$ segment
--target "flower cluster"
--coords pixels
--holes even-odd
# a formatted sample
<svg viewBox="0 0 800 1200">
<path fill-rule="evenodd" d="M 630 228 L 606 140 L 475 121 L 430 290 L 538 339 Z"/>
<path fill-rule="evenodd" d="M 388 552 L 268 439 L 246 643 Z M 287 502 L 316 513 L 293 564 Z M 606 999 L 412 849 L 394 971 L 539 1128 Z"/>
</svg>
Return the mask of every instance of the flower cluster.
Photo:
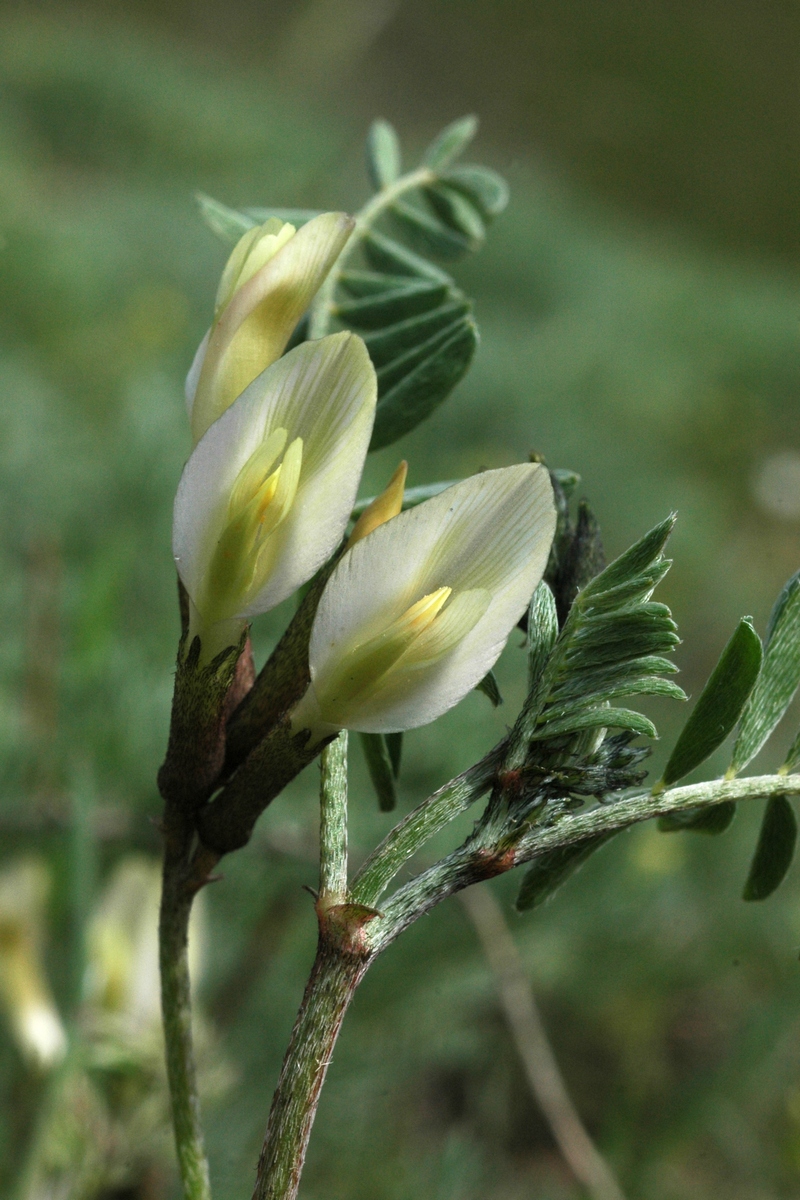
<svg viewBox="0 0 800 1200">
<path fill-rule="evenodd" d="M 284 352 L 292 331 L 338 256 L 353 226 L 348 217 L 334 213 L 317 217 L 298 230 L 274 220 L 248 231 L 235 248 L 220 279 L 215 320 L 199 349 L 186 384 L 195 447 L 184 469 L 175 501 L 173 551 L 178 572 L 189 597 L 190 619 L 184 654 L 198 641 L 201 665 L 239 641 L 250 617 L 270 610 L 312 578 L 340 547 L 350 518 L 374 422 L 377 394 L 376 375 L 363 341 L 349 332 L 336 333 Z M 314 746 L 344 727 L 371 733 L 399 731 L 429 722 L 458 702 L 491 669 L 544 572 L 556 522 L 550 479 L 544 467 L 530 463 L 486 472 L 455 485 L 416 507 L 403 511 L 404 463 L 386 489 L 359 519 L 320 598 L 309 641 L 309 686 L 290 716 L 293 731 L 307 731 Z"/>
</svg>

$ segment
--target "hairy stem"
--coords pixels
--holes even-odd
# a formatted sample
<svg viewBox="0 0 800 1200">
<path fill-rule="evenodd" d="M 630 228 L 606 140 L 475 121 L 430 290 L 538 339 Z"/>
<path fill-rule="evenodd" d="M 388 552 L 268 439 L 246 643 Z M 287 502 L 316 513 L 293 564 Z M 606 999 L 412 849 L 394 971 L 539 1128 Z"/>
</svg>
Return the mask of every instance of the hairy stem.
<svg viewBox="0 0 800 1200">
<path fill-rule="evenodd" d="M 188 929 L 194 890 L 187 885 L 186 855 L 183 846 L 175 846 L 169 837 L 165 851 L 159 930 L 162 1012 L 168 1081 L 171 1099 L 173 1125 L 184 1200 L 210 1200 L 211 1196 L 208 1165 L 204 1147 L 193 1050 L 190 984 L 188 957 Z"/>
<path fill-rule="evenodd" d="M 654 797 L 651 792 L 639 793 L 576 815 L 561 816 L 550 825 L 535 826 L 515 841 L 503 846 L 492 846 L 473 838 L 399 888 L 382 906 L 382 915 L 369 925 L 366 937 L 371 950 L 377 954 L 386 948 L 409 926 L 443 900 L 475 883 L 536 859 L 542 853 L 578 843 L 665 814 L 695 808 L 711 807 L 722 802 L 766 798 L 776 794 L 800 795 L 800 774 L 764 776 L 730 780 L 722 779 L 667 790 Z"/>
<path fill-rule="evenodd" d="M 271 1109 L 264 1144 L 259 1162 L 253 1200 L 294 1200 L 297 1194 L 311 1131 L 321 1092 L 336 1040 L 349 1004 L 370 962 L 366 955 L 327 937 L 321 920 L 320 938 L 316 957 L 294 1028 Z"/>
<path fill-rule="evenodd" d="M 320 902 L 327 905 L 345 902 L 347 892 L 348 851 L 347 809 L 348 791 L 347 768 L 348 738 L 347 731 L 342 731 L 335 740 L 323 749 L 321 759 L 320 806 Z"/>
</svg>

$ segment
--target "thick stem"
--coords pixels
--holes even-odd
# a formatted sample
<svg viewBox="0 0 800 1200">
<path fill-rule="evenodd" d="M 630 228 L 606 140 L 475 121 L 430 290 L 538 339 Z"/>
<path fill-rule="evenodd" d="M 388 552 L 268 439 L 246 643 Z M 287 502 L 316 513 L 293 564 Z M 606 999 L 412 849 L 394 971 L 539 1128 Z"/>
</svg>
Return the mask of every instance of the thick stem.
<svg viewBox="0 0 800 1200">
<path fill-rule="evenodd" d="M 370 958 L 352 944 L 346 947 L 339 938 L 328 938 L 322 921 L 316 957 L 294 1028 L 271 1109 L 264 1144 L 259 1162 L 253 1200 L 294 1200 L 297 1194 L 311 1131 L 324 1081 L 341 1025 L 354 993 L 369 965 Z"/>
<path fill-rule="evenodd" d="M 174 839 L 168 838 L 165 850 L 159 932 L 162 1008 L 167 1070 L 176 1147 L 183 1189 L 184 1200 L 211 1200 L 209 1174 L 202 1132 L 193 1048 L 190 985 L 188 957 L 188 927 L 195 889 L 188 884 L 185 847 L 172 844 Z"/>
</svg>

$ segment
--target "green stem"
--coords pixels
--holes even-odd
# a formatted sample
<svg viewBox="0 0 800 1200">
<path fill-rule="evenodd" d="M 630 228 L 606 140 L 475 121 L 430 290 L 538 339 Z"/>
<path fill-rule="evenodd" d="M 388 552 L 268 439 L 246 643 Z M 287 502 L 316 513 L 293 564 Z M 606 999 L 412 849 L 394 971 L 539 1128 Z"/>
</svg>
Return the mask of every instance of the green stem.
<svg viewBox="0 0 800 1200">
<path fill-rule="evenodd" d="M 484 840 L 485 832 L 477 838 L 469 838 L 463 845 L 398 889 L 382 906 L 382 913 L 365 931 L 367 944 L 374 955 L 382 952 L 410 925 L 446 898 L 475 883 L 536 859 L 539 855 L 669 813 L 713 806 L 724 802 L 766 798 L 777 794 L 800 795 L 800 774 L 790 775 L 773 775 L 730 780 L 721 779 L 667 790 L 655 796 L 650 792 L 636 794 L 576 815 L 562 816 L 551 825 L 533 827 L 516 842 L 502 846 L 490 845 Z"/>
<path fill-rule="evenodd" d="M 335 740 L 323 749 L 321 759 L 320 808 L 320 901 L 327 905 L 344 903 L 347 893 L 348 851 L 347 808 L 348 791 L 347 768 L 348 736 L 347 731 L 342 731 Z"/>
<path fill-rule="evenodd" d="M 339 278 L 345 266 L 379 217 L 404 193 L 429 184 L 435 180 L 435 173 L 425 166 L 400 178 L 393 184 L 375 194 L 355 217 L 355 227 L 341 255 L 314 299 L 310 312 L 308 339 L 321 338 L 327 334 L 334 306 L 334 295 Z"/>
<path fill-rule="evenodd" d="M 374 906 L 392 879 L 406 862 L 432 837 L 463 811 L 477 801 L 492 785 L 505 750 L 505 743 L 501 742 L 478 763 L 445 785 L 416 808 L 391 831 L 364 863 L 353 881 L 351 899 L 356 903 Z"/>
<path fill-rule="evenodd" d="M 273 1102 L 258 1168 L 253 1200 L 294 1200 L 297 1194 L 311 1131 L 321 1092 L 336 1040 L 350 1002 L 371 960 L 366 955 L 328 940 L 321 923 L 318 951 L 294 1028 Z"/>
<path fill-rule="evenodd" d="M 188 886 L 184 845 L 177 849 L 167 839 L 164 860 L 162 895 L 159 926 L 162 1014 L 166 1053 L 166 1061 L 176 1147 L 185 1200 L 211 1200 L 209 1173 L 203 1139 L 193 1050 L 190 981 L 188 957 L 188 929 L 194 890 Z"/>
</svg>

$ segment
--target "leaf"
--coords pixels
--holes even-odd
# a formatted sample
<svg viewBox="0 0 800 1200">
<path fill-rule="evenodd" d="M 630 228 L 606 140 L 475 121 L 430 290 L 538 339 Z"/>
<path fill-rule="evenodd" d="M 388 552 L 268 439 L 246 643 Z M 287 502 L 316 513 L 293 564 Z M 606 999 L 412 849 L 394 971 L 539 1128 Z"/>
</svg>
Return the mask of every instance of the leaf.
<svg viewBox="0 0 800 1200">
<path fill-rule="evenodd" d="M 290 223 L 298 228 L 318 216 L 323 215 L 319 210 L 273 207 L 249 207 L 243 211 L 247 216 L 254 219 L 258 224 L 262 224 L 271 218 L 276 218 L 281 221 Z"/>
<path fill-rule="evenodd" d="M 477 329 L 472 321 L 464 321 L 445 341 L 437 334 L 435 347 L 428 343 L 419 354 L 415 351 L 406 357 L 413 368 L 403 376 L 387 391 L 383 391 L 381 378 L 379 373 L 379 398 L 370 450 L 375 450 L 390 444 L 411 430 L 433 411 L 447 396 L 469 367 L 477 345 Z"/>
<path fill-rule="evenodd" d="M 619 831 L 615 830 L 597 835 L 574 844 L 546 852 L 534 861 L 524 876 L 516 902 L 517 911 L 528 911 L 540 905 L 547 899 L 572 875 L 587 861 L 590 856 Z"/>
<path fill-rule="evenodd" d="M 444 129 L 429 146 L 423 157 L 423 164 L 438 172 L 446 170 L 466 148 L 473 139 L 478 130 L 478 118 L 474 115 L 468 115 L 453 122 Z"/>
<path fill-rule="evenodd" d="M 485 224 L 482 216 L 473 203 L 458 191 L 443 184 L 436 184 L 424 189 L 424 193 L 434 211 L 449 229 L 468 239 L 470 250 L 477 250 L 483 244 L 486 234 Z"/>
<path fill-rule="evenodd" d="M 534 593 L 529 606 L 527 630 L 528 678 L 529 691 L 534 688 L 549 658 L 557 638 L 559 629 L 555 601 L 551 590 L 545 581 L 541 581 Z"/>
<path fill-rule="evenodd" d="M 209 196 L 202 193 L 197 193 L 195 198 L 199 207 L 201 216 L 211 230 L 224 241 L 230 244 L 238 242 L 242 235 L 259 223 L 256 219 L 225 205 Z"/>
<path fill-rule="evenodd" d="M 433 309 L 386 327 L 377 332 L 368 334 L 364 337 L 373 365 L 379 370 L 407 351 L 428 341 L 443 329 L 454 328 L 457 322 L 470 315 L 471 307 L 466 300 L 453 300 Z"/>
<path fill-rule="evenodd" d="M 731 763 L 731 773 L 738 773 L 747 765 L 763 746 L 786 711 L 800 683 L 800 571 L 786 583 L 773 609 L 768 626 L 761 672 L 743 713 Z"/>
<path fill-rule="evenodd" d="M 583 593 L 585 598 L 594 598 L 621 584 L 629 583 L 631 579 L 650 566 L 660 554 L 674 526 L 676 515 L 672 513 L 668 518 L 656 526 L 587 585 Z"/>
<path fill-rule="evenodd" d="M 340 301 L 333 309 L 334 314 L 347 326 L 356 330 L 381 328 L 440 305 L 447 298 L 448 290 L 444 285 L 421 281 L 406 283 L 402 286 L 356 300 Z"/>
<path fill-rule="evenodd" d="M 377 796 L 380 810 L 384 812 L 392 811 L 396 806 L 397 799 L 395 782 L 396 775 L 384 734 L 360 733 L 359 736 L 372 783 Z"/>
<path fill-rule="evenodd" d="M 711 807 L 686 809 L 681 812 L 665 814 L 658 818 L 658 828 L 661 833 L 686 831 L 699 832 L 711 835 L 717 835 L 726 831 L 734 819 L 736 812 L 736 804 L 732 801 L 725 801 Z"/>
<path fill-rule="evenodd" d="M 439 218 L 404 200 L 397 200 L 388 211 L 388 215 L 405 235 L 417 251 L 448 261 L 454 261 L 460 258 L 471 249 L 470 240 L 466 236 L 447 227 Z"/>
<path fill-rule="evenodd" d="M 378 191 L 389 186 L 397 180 L 401 171 L 401 156 L 399 138 L 394 128 L 387 120 L 379 119 L 372 123 L 367 139 L 366 152 L 368 174 L 373 185 Z"/>
<path fill-rule="evenodd" d="M 442 176 L 443 181 L 468 196 L 478 208 L 486 220 L 498 215 L 506 208 L 509 198 L 509 189 L 504 179 L 496 172 L 483 166 L 464 165 L 454 167 Z"/>
<path fill-rule="evenodd" d="M 490 701 L 493 707 L 498 707 L 503 704 L 503 700 L 494 672 L 490 670 L 476 686 L 475 690 L 484 694 Z"/>
<path fill-rule="evenodd" d="M 758 677 L 762 659 L 761 642 L 753 627 L 751 618 L 742 619 L 723 651 L 672 751 L 661 781 L 662 786 L 669 786 L 688 774 L 708 758 L 725 739 L 734 727 Z"/>
<path fill-rule="evenodd" d="M 614 728 L 627 729 L 639 735 L 655 739 L 658 735 L 655 726 L 642 714 L 628 709 L 604 706 L 595 708 L 585 707 L 568 716 L 551 720 L 549 714 L 543 727 L 534 731 L 531 737 L 531 741 L 540 741 L 578 732 L 589 729 L 606 728 Z"/>
<path fill-rule="evenodd" d="M 461 331 L 467 331 L 474 326 L 469 315 L 460 316 L 422 341 L 415 343 L 382 365 L 377 368 L 378 386 L 378 404 L 387 397 L 394 387 L 417 368 L 420 364 L 433 357 Z"/>
<path fill-rule="evenodd" d="M 348 269 L 341 272 L 338 278 L 338 285 L 344 289 L 348 294 L 356 298 L 361 298 L 408 285 L 409 281 L 409 275 L 391 275 L 378 271 L 352 270 Z M 439 283 L 442 281 L 430 281 Z"/>
<path fill-rule="evenodd" d="M 385 739 L 391 763 L 394 776 L 398 779 L 401 762 L 403 739 L 403 732 L 385 734 Z"/>
<path fill-rule="evenodd" d="M 765 810 L 758 841 L 743 893 L 743 899 L 747 901 L 763 900 L 773 893 L 784 879 L 793 859 L 797 836 L 797 823 L 794 812 L 786 796 L 777 794 L 769 799 Z"/>
<path fill-rule="evenodd" d="M 375 270 L 387 273 L 426 279 L 452 286 L 453 281 L 449 275 L 400 243 L 372 230 L 362 239 L 362 246 L 366 260 Z"/>
</svg>

